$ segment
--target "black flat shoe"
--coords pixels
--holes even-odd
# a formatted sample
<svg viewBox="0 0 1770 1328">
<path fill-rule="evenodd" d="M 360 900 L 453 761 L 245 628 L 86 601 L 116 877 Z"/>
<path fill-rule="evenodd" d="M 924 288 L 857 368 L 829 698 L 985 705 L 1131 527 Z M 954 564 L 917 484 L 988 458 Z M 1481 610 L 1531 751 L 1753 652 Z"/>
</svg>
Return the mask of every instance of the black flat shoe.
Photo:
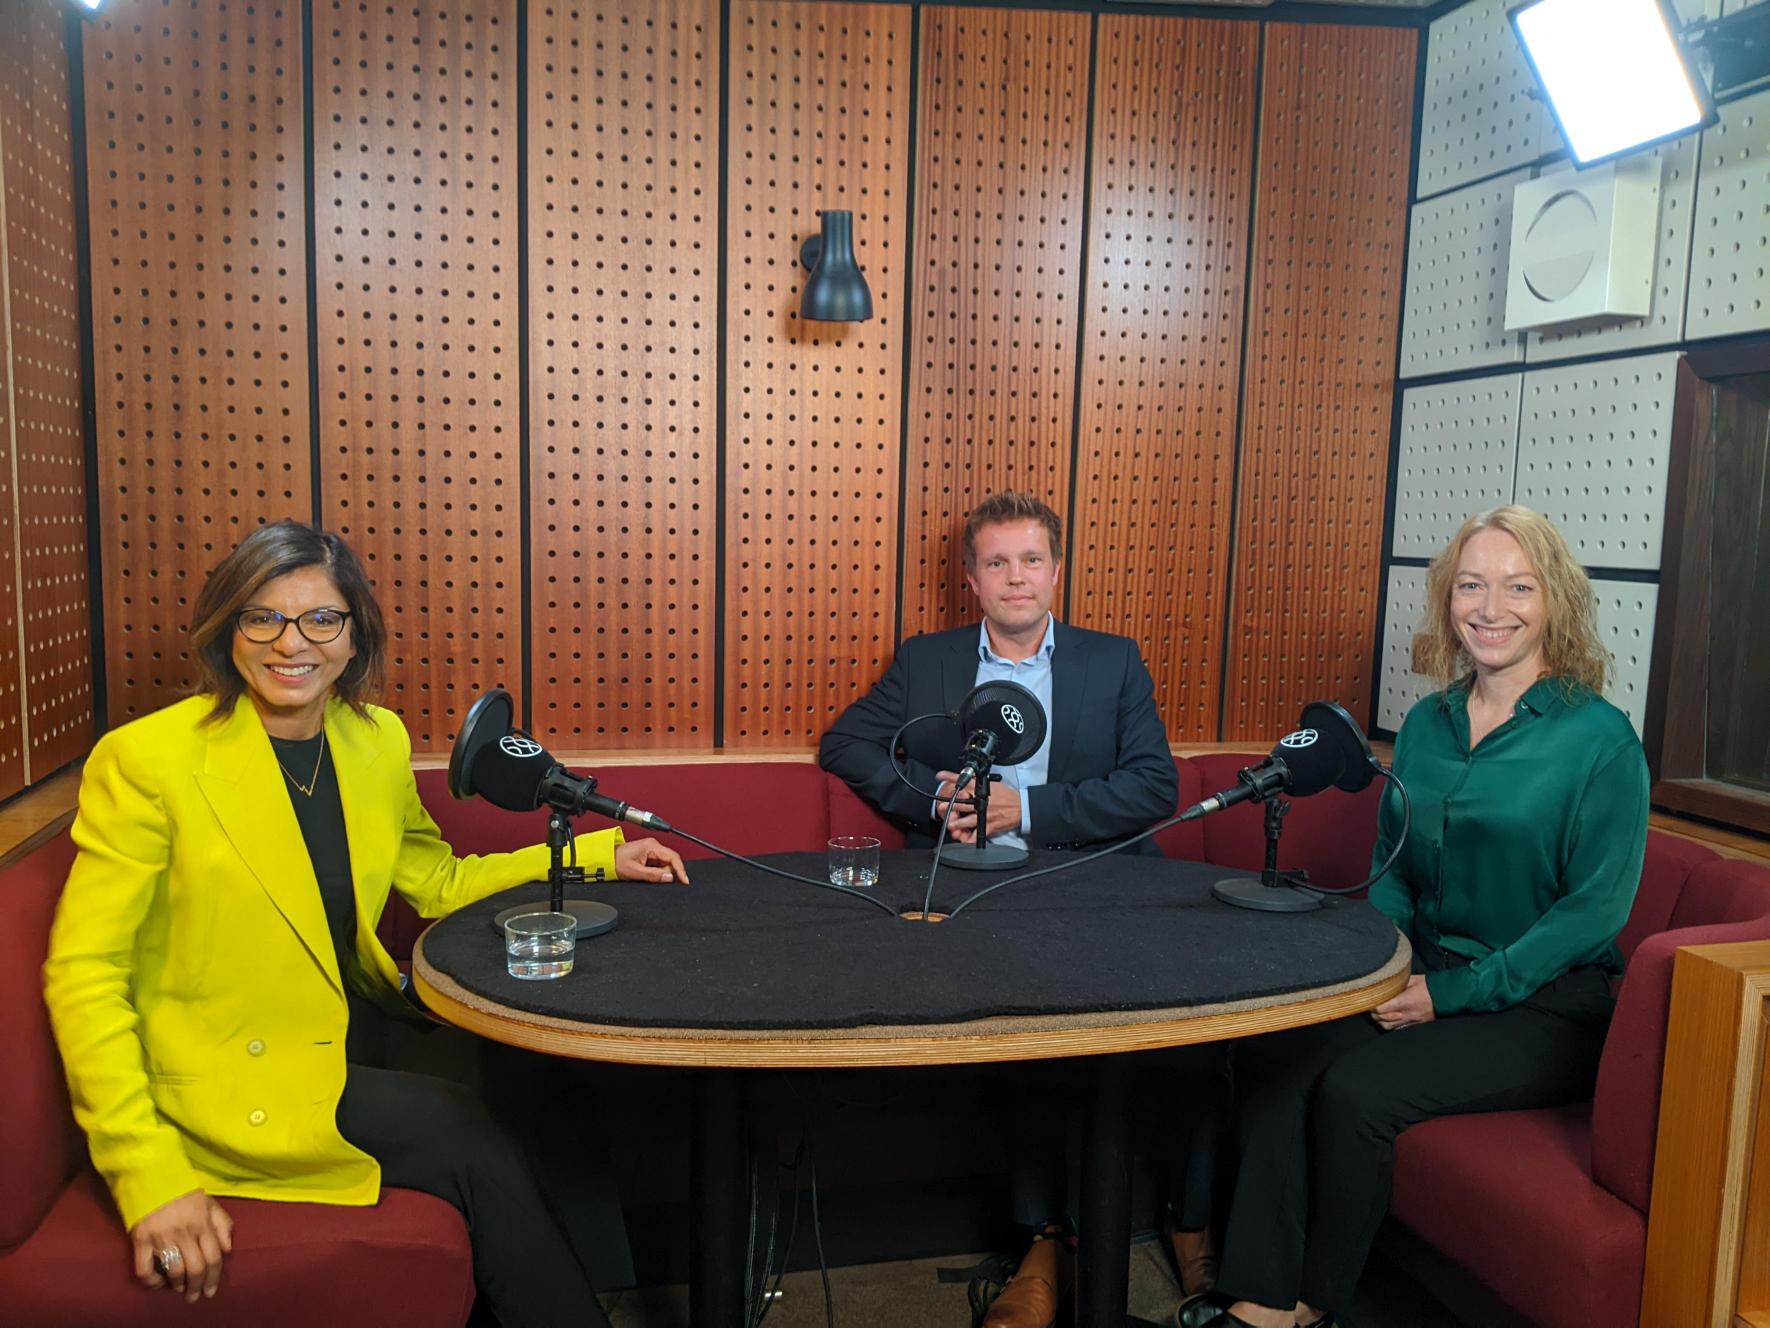
<svg viewBox="0 0 1770 1328">
<path fill-rule="evenodd" d="M 1176 1311 L 1174 1318 L 1174 1328 L 1204 1328 L 1208 1325 L 1213 1325 L 1217 1328 L 1232 1328 L 1236 1321 L 1232 1317 L 1218 1322 L 1233 1302 L 1229 1297 L 1211 1291 L 1195 1295 L 1183 1301 Z"/>
</svg>

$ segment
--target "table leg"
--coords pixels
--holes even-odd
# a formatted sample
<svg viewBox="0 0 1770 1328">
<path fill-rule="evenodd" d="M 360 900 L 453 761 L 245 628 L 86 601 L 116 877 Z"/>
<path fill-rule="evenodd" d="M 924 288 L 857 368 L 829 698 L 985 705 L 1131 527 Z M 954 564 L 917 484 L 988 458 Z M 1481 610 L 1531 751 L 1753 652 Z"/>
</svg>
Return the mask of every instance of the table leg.
<svg viewBox="0 0 1770 1328">
<path fill-rule="evenodd" d="M 693 1098 L 693 1135 L 691 1159 L 690 1321 L 694 1328 L 742 1328 L 745 1315 L 745 1236 L 748 1218 L 748 1180 L 746 1154 L 748 1125 L 741 1072 L 733 1069 L 706 1069 L 695 1075 Z"/>
<path fill-rule="evenodd" d="M 1083 1143 L 1075 1299 L 1075 1328 L 1121 1328 L 1126 1322 L 1129 1275 L 1129 1159 L 1127 1119 L 1130 1075 L 1122 1056 L 1101 1056 L 1091 1059 L 1092 1081 Z"/>
</svg>

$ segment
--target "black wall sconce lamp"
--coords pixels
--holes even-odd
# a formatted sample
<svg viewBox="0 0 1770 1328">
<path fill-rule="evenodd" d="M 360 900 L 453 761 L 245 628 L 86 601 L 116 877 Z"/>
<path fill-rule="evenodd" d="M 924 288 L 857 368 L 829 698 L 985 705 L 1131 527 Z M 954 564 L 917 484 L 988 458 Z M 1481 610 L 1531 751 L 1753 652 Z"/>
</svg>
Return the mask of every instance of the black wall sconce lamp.
<svg viewBox="0 0 1770 1328">
<path fill-rule="evenodd" d="M 871 293 L 855 260 L 853 241 L 853 213 L 845 210 L 821 212 L 821 234 L 807 238 L 800 249 L 800 261 L 810 273 L 802 295 L 800 314 L 806 320 L 841 322 L 871 320 L 873 313 Z"/>
</svg>

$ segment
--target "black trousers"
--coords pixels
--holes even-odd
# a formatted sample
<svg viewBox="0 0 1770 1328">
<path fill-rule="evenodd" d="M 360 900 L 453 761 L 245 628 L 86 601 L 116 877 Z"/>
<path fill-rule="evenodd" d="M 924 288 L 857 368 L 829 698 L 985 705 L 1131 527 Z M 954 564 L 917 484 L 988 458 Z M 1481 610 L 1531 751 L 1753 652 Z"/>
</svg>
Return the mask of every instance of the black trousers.
<svg viewBox="0 0 1770 1328">
<path fill-rule="evenodd" d="M 606 1328 L 608 1322 L 585 1273 L 540 1194 L 518 1146 L 493 1120 L 473 1091 L 449 1080 L 351 1063 L 336 1117 L 343 1137 L 381 1163 L 383 1185 L 419 1190 L 449 1202 L 463 1214 L 470 1234 L 476 1287 L 504 1328 Z"/>
<path fill-rule="evenodd" d="M 1236 1299 L 1280 1309 L 1302 1302 L 1329 1311 L 1346 1307 L 1390 1200 L 1394 1139 L 1409 1125 L 1439 1116 L 1560 1105 L 1590 1096 L 1613 1002 L 1608 976 L 1595 967 L 1574 970 L 1515 1007 L 1496 1013 L 1457 1015 L 1384 1033 L 1365 1015 L 1246 1040 L 1234 1049 L 1240 1108 L 1240 1164 L 1216 1289 Z"/>
</svg>

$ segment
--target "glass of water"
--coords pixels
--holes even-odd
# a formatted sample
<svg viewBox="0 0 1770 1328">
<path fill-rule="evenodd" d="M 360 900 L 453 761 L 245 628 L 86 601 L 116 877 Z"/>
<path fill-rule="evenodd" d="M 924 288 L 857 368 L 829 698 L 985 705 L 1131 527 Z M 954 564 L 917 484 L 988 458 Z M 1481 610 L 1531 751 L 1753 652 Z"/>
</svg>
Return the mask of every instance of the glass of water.
<svg viewBox="0 0 1770 1328">
<path fill-rule="evenodd" d="M 869 889 L 878 882 L 880 866 L 881 840 L 868 836 L 838 836 L 828 840 L 828 877 L 832 884 L 853 889 Z"/>
<path fill-rule="evenodd" d="M 513 977 L 528 980 L 558 979 L 571 972 L 574 960 L 577 920 L 569 913 L 537 912 L 513 916 L 505 922 L 508 973 Z"/>
</svg>

